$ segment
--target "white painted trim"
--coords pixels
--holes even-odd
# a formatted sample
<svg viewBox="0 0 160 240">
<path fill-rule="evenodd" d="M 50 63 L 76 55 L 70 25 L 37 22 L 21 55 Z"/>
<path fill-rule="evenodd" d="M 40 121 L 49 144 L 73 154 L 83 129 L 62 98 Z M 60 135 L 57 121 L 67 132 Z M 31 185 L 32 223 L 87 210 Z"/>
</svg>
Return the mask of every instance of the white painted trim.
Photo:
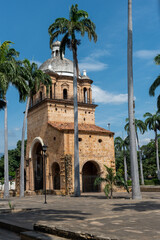
<svg viewBox="0 0 160 240">
<path fill-rule="evenodd" d="M 29 156 L 30 160 L 32 156 L 32 151 L 34 146 L 37 142 L 41 143 L 42 147 L 44 144 L 44 143 L 41 137 L 38 137 L 34 138 L 34 140 L 32 142 L 29 152 Z"/>
</svg>

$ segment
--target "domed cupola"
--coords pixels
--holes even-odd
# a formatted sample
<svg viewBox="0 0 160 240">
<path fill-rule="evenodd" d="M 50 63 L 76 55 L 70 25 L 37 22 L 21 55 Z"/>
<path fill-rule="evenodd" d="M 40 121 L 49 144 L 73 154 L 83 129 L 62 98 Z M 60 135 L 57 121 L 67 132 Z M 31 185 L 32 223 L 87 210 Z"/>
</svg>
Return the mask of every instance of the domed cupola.
<svg viewBox="0 0 160 240">
<path fill-rule="evenodd" d="M 73 76 L 73 62 L 70 60 L 66 58 L 64 58 L 64 54 L 62 57 L 63 59 L 60 58 L 60 41 L 57 41 L 52 44 L 52 57 L 46 61 L 41 65 L 39 69 L 45 72 L 49 72 L 59 74 L 57 75 L 70 76 L 74 77 Z M 80 74 L 79 72 L 79 76 L 80 78 Z"/>
</svg>

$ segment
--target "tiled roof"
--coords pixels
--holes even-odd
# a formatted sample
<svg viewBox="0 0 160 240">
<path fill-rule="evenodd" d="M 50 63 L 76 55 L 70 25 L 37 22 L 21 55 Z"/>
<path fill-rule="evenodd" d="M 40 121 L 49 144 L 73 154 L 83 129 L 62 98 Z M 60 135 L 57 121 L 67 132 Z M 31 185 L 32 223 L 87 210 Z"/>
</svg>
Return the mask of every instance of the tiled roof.
<svg viewBox="0 0 160 240">
<path fill-rule="evenodd" d="M 114 134 L 114 133 L 110 131 L 100 127 L 93 124 L 78 124 L 78 128 L 80 132 L 88 132 L 103 133 Z M 48 124 L 60 131 L 65 131 L 65 130 L 67 131 L 72 130 L 73 132 L 74 128 L 74 123 L 70 123 L 56 122 L 48 122 Z"/>
</svg>

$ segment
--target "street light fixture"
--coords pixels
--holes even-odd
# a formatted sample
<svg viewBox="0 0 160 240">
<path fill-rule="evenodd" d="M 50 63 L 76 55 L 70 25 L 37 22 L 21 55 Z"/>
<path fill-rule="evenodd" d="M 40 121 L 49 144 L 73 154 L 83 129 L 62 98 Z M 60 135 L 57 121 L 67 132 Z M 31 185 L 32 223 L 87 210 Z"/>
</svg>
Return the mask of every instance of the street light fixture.
<svg viewBox="0 0 160 240">
<path fill-rule="evenodd" d="M 45 191 L 45 200 L 44 204 L 47 204 L 46 197 L 46 161 L 45 154 L 47 150 L 48 146 L 44 145 L 42 147 L 43 154 L 44 166 L 44 173 L 45 177 L 44 175 L 45 185 L 44 183 Z"/>
</svg>

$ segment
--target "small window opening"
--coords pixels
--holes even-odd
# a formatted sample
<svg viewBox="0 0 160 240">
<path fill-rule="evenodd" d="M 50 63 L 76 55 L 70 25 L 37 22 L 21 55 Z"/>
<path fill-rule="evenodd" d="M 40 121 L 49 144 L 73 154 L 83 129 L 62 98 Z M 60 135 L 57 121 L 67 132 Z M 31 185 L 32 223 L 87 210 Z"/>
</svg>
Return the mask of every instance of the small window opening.
<svg viewBox="0 0 160 240">
<path fill-rule="evenodd" d="M 57 108 L 54 109 L 57 111 Z"/>
<path fill-rule="evenodd" d="M 56 50 L 56 56 L 58 56 L 58 50 Z"/>
<path fill-rule="evenodd" d="M 91 135 L 88 136 L 91 138 Z"/>
<path fill-rule="evenodd" d="M 81 142 L 82 140 L 82 138 L 78 138 L 78 141 Z"/>
<path fill-rule="evenodd" d="M 98 139 L 98 142 L 101 143 L 102 141 L 102 139 Z"/>
<path fill-rule="evenodd" d="M 87 103 L 87 89 L 85 88 L 83 89 L 84 95 L 84 103 Z"/>
<path fill-rule="evenodd" d="M 50 97 L 52 100 L 52 86 L 50 86 Z"/>
<path fill-rule="evenodd" d="M 85 122 L 85 117 L 84 120 Z"/>
<path fill-rule="evenodd" d="M 56 137 L 53 138 L 55 142 L 56 138 Z"/>
<path fill-rule="evenodd" d="M 63 99 L 67 99 L 67 89 L 63 89 Z"/>
</svg>

